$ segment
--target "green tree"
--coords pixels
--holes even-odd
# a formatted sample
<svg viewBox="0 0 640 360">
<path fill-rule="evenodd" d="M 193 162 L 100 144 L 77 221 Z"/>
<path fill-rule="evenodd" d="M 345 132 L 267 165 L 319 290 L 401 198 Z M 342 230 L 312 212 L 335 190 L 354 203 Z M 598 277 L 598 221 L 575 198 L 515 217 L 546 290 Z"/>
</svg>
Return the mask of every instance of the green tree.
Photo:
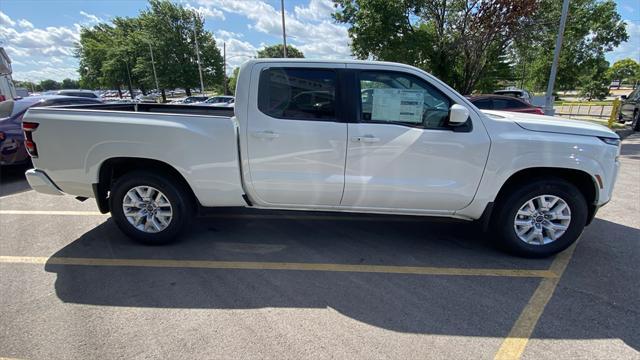
<svg viewBox="0 0 640 360">
<path fill-rule="evenodd" d="M 382 0 L 334 0 L 338 10 L 333 15 L 338 22 L 350 25 L 349 33 L 353 55 L 364 60 L 369 58 L 407 63 L 429 71 L 464 94 L 469 94 L 484 77 L 497 75 L 495 71 L 490 75 L 488 70 L 502 68 L 500 72 L 511 65 L 504 62 L 502 56 L 518 34 L 529 30 L 532 25 L 530 14 L 536 11 L 540 0 L 510 0 L 476 1 L 459 0 L 445 1 L 407 0 L 390 1 Z"/>
<path fill-rule="evenodd" d="M 61 88 L 61 84 L 58 82 L 54 80 L 50 79 L 45 79 L 47 80 L 42 80 L 39 85 L 42 90 L 45 91 L 53 90 L 57 90 Z"/>
<path fill-rule="evenodd" d="M 32 92 L 41 91 L 42 89 L 39 85 L 31 81 L 26 81 L 14 80 L 14 86 L 17 88 L 25 88 L 29 91 Z"/>
<path fill-rule="evenodd" d="M 215 83 L 223 83 L 223 60 L 212 34 L 204 29 L 204 19 L 194 11 L 167 0 L 150 0 L 150 8 L 141 13 L 140 19 L 148 40 L 154 48 L 156 67 L 160 88 L 172 88 L 179 87 L 184 88 L 190 95 L 190 89 L 200 87 L 194 32 L 199 46 L 202 69 L 205 86 Z"/>
<path fill-rule="evenodd" d="M 556 90 L 573 90 L 584 82 L 584 74 L 592 69 L 593 64 L 604 58 L 604 54 L 628 39 L 625 24 L 618 13 L 615 2 L 611 0 L 571 0 L 569 10 L 560 57 L 556 82 Z M 530 15 L 534 24 L 531 30 L 516 37 L 510 49 L 515 68 L 521 83 L 526 87 L 535 91 L 545 90 L 548 81 L 561 14 L 562 1 L 552 0 L 539 0 L 539 9 Z"/>
<path fill-rule="evenodd" d="M 222 57 L 210 32 L 204 30 L 204 19 L 194 11 L 167 0 L 150 0 L 148 9 L 141 12 L 138 17 L 128 18 L 118 17 L 112 20 L 112 24 L 98 24 L 92 28 L 82 28 L 76 54 L 79 59 L 80 86 L 89 88 L 108 87 L 120 89 L 124 84 L 131 90 L 135 87 L 143 90 L 156 87 L 150 53 L 153 49 L 159 85 L 164 97 L 164 89 L 183 88 L 190 94 L 190 89 L 200 87 L 200 83 L 195 44 L 197 39 L 204 82 L 206 86 L 222 83 L 223 74 Z"/>
<path fill-rule="evenodd" d="M 612 80 L 620 80 L 620 83 L 625 82 L 634 84 L 634 89 L 636 83 L 640 78 L 640 64 L 633 59 L 627 58 L 628 59 L 617 60 L 609 69 L 609 75 Z M 618 84 L 618 88 L 620 87 Z"/>
<path fill-rule="evenodd" d="M 235 94 L 236 87 L 238 78 L 239 71 L 239 67 L 235 67 L 233 71 L 231 76 L 229 78 L 228 86 L 228 90 L 231 94 Z"/>
<path fill-rule="evenodd" d="M 586 71 L 580 76 L 578 82 L 580 90 L 580 95 L 590 101 L 594 99 L 603 100 L 609 93 L 609 87 L 611 80 L 608 70 L 609 70 L 609 63 L 602 57 L 594 59 L 583 65 L 583 67 Z"/>
<path fill-rule="evenodd" d="M 281 44 L 276 44 L 278 45 L 267 46 L 257 52 L 258 58 L 284 58 L 284 46 Z M 304 58 L 303 52 L 291 45 L 287 45 L 287 58 Z"/>
<path fill-rule="evenodd" d="M 64 78 L 61 84 L 61 88 L 64 89 L 76 89 L 80 88 L 78 80 L 68 79 L 70 78 Z"/>
</svg>

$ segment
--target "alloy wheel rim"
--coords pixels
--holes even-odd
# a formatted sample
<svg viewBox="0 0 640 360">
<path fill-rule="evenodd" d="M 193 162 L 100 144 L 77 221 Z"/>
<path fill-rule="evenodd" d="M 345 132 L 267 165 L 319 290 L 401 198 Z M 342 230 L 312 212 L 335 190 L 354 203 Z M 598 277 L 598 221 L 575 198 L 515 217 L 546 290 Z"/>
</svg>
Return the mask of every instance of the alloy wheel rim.
<svg viewBox="0 0 640 360">
<path fill-rule="evenodd" d="M 520 207 L 515 216 L 514 221 L 514 229 L 516 234 L 520 240 L 530 245 L 547 245 L 559 239 L 567 230 L 571 221 L 571 210 L 567 202 L 558 196 L 545 194 L 537 196 L 527 201 Z"/>
<path fill-rule="evenodd" d="M 162 231 L 168 227 L 171 222 L 173 213 L 171 204 L 167 198 L 162 192 L 155 188 L 150 186 L 137 186 L 132 188 L 125 194 L 122 207 L 125 216 L 130 224 L 137 229 L 146 233 L 157 233 Z"/>
</svg>

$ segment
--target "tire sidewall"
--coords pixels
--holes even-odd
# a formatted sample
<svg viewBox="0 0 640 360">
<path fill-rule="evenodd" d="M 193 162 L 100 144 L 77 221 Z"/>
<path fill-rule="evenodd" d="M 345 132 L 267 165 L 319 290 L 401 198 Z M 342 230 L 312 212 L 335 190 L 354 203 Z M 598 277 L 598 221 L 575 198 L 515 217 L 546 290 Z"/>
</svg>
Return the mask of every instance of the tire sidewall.
<svg viewBox="0 0 640 360">
<path fill-rule="evenodd" d="M 124 175 L 113 184 L 110 196 L 110 206 L 112 217 L 118 226 L 125 234 L 134 239 L 143 243 L 150 244 L 164 244 L 176 240 L 178 236 L 187 225 L 190 220 L 191 216 L 190 206 L 186 195 L 176 184 L 162 176 L 153 173 L 140 171 Z M 166 228 L 159 232 L 155 233 L 146 233 L 137 229 L 129 222 L 124 214 L 122 206 L 125 195 L 131 189 L 138 186 L 150 186 L 155 188 L 162 192 L 170 203 L 172 208 L 172 218 L 170 223 Z"/>
<path fill-rule="evenodd" d="M 574 186 L 563 180 L 537 180 L 514 191 L 503 199 L 496 223 L 496 229 L 499 233 L 503 245 L 512 252 L 522 256 L 531 257 L 544 257 L 552 255 L 565 249 L 575 242 L 581 234 L 586 224 L 588 213 L 586 200 L 580 191 Z M 514 220 L 519 209 L 529 200 L 540 195 L 553 195 L 559 197 L 565 201 L 571 210 L 571 219 L 568 229 L 560 238 L 546 245 L 535 245 L 527 244 L 518 237 L 514 228 Z"/>
</svg>

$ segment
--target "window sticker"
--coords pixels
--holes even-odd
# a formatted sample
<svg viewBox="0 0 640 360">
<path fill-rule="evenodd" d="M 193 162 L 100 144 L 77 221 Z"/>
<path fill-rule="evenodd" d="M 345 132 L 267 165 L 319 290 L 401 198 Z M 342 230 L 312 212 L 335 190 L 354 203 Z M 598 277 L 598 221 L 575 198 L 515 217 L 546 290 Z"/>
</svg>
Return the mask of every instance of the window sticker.
<svg viewBox="0 0 640 360">
<path fill-rule="evenodd" d="M 422 122 L 423 109 L 425 90 L 412 90 L 384 88 L 377 88 L 373 90 L 373 99 L 371 120 L 379 121 L 400 122 L 414 123 L 418 124 Z"/>
</svg>

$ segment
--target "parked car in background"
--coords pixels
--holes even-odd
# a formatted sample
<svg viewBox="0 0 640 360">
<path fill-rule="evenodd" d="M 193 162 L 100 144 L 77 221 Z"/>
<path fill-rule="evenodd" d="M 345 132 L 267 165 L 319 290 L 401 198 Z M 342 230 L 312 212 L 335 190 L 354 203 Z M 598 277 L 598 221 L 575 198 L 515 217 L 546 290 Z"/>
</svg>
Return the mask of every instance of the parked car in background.
<svg viewBox="0 0 640 360">
<path fill-rule="evenodd" d="M 16 98 L 20 98 L 27 97 L 30 95 L 29 92 L 30 91 L 26 88 L 21 87 L 19 88 L 15 88 L 16 94 Z"/>
<path fill-rule="evenodd" d="M 206 96 L 188 96 L 190 97 L 186 97 L 182 102 L 184 104 L 194 104 L 203 102 L 207 100 L 209 98 Z"/>
<path fill-rule="evenodd" d="M 57 90 L 49 91 L 45 94 L 50 95 L 58 95 L 78 97 L 89 98 L 99 99 L 99 96 L 94 92 L 90 90 L 74 89 L 64 89 L 62 90 Z"/>
<path fill-rule="evenodd" d="M 230 96 L 218 95 L 220 96 L 215 96 L 208 98 L 205 102 L 204 100 L 203 105 L 216 106 L 228 107 L 233 106 L 233 105 L 235 101 L 235 97 L 234 96 Z"/>
<path fill-rule="evenodd" d="M 24 135 L 22 127 L 22 118 L 28 109 L 34 107 L 65 105 L 94 104 L 101 104 L 101 100 L 79 97 L 74 97 L 58 95 L 46 95 L 42 96 L 35 96 L 14 100 L 10 100 L 0 103 L 0 165 L 22 164 L 28 162 L 29 158 L 24 145 Z"/>
<path fill-rule="evenodd" d="M 536 107 L 520 99 L 511 97 L 510 96 L 494 95 L 488 94 L 490 95 L 480 95 L 467 97 L 477 108 L 484 110 L 495 110 L 506 111 L 544 115 L 544 112 L 542 108 Z"/>
<path fill-rule="evenodd" d="M 155 92 L 151 92 L 145 95 L 141 94 L 137 96 L 136 95 L 136 100 L 142 102 L 158 102 L 158 100 L 162 98 L 162 97 L 161 93 Z"/>
<path fill-rule="evenodd" d="M 618 116 L 618 120 L 621 122 L 632 121 L 632 129 L 635 131 L 640 131 L 640 87 L 637 87 L 632 93 L 627 96 L 623 95 L 621 97 L 621 104 Z"/>
<path fill-rule="evenodd" d="M 498 90 L 493 92 L 493 94 L 507 96 L 517 98 L 523 100 L 531 105 L 533 97 L 528 91 L 521 89 L 505 89 L 503 90 Z"/>
</svg>

